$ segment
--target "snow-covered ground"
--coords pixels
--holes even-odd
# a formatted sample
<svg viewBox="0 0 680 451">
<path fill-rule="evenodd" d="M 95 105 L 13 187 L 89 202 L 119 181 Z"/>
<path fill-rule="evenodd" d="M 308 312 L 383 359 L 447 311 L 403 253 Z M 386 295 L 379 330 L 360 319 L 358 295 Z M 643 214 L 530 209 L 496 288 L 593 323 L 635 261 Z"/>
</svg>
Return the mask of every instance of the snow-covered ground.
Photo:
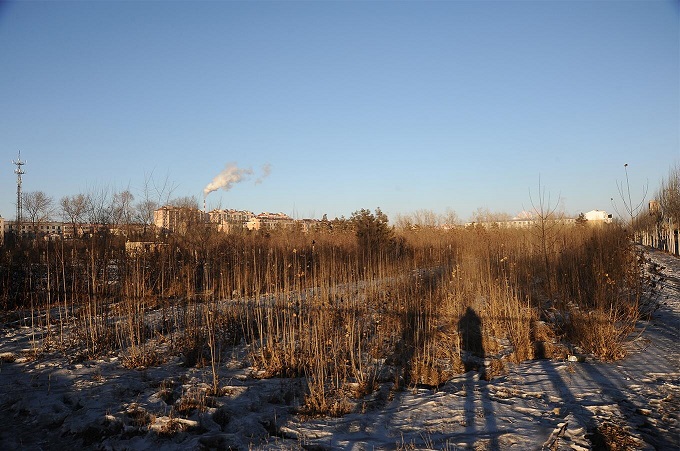
<svg viewBox="0 0 680 451">
<path fill-rule="evenodd" d="M 678 414 L 680 403 L 680 260 L 665 254 L 649 251 L 648 256 L 660 271 L 652 277 L 659 293 L 659 307 L 648 321 L 641 321 L 636 335 L 631 338 L 629 356 L 620 362 L 604 363 L 587 358 L 584 362 L 537 360 L 510 367 L 508 374 L 485 382 L 474 371 L 457 377 L 437 389 L 392 390 L 392 384 L 384 383 L 379 390 L 365 398 L 357 412 L 338 418 L 304 419 L 294 412 L 305 393 L 302 379 L 256 379 L 244 362 L 243 349 L 234 349 L 230 360 L 220 365 L 221 397 L 204 397 L 212 381 L 210 368 L 186 368 L 178 358 L 146 370 L 125 369 L 117 356 L 74 364 L 58 353 L 48 353 L 35 360 L 27 359 L 24 350 L 30 349 L 31 328 L 3 326 L 0 335 L 0 449 L 233 449 L 320 449 L 357 450 L 388 449 L 596 449 L 615 436 L 620 449 L 680 449 L 680 425 Z"/>
</svg>

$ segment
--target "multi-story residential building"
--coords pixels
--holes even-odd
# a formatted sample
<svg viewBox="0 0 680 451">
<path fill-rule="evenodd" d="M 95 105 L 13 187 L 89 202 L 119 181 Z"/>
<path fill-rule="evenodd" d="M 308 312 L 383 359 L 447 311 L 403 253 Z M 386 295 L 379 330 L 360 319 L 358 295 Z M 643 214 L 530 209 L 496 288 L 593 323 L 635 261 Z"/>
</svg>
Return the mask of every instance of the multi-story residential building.
<svg viewBox="0 0 680 451">
<path fill-rule="evenodd" d="M 165 206 L 154 211 L 154 225 L 160 229 L 165 231 L 184 234 L 191 225 L 206 223 L 206 216 L 204 212 L 196 208 L 186 207 L 181 207 Z"/>
<path fill-rule="evenodd" d="M 29 235 L 54 238 L 55 237 L 61 237 L 63 233 L 63 228 L 64 224 L 61 222 L 29 222 L 23 221 L 19 227 L 17 226 L 16 221 L 3 221 L 3 234 L 10 233 L 19 233 L 23 235 Z"/>
<path fill-rule="evenodd" d="M 295 221 L 287 215 L 283 213 L 272 213 L 264 212 L 250 219 L 247 224 L 247 228 L 250 230 L 259 230 L 263 229 L 272 230 L 278 228 L 287 228 L 295 226 Z"/>
<path fill-rule="evenodd" d="M 276 213 L 264 212 L 256 215 L 251 210 L 217 209 L 204 213 L 195 208 L 165 206 L 154 211 L 154 225 L 158 228 L 167 232 L 184 233 L 190 224 L 206 223 L 211 225 L 215 230 L 223 232 L 230 232 L 243 229 L 252 230 L 273 230 L 282 228 L 289 229 L 296 227 L 305 232 L 313 230 L 321 221 L 314 219 L 295 220 L 284 213 Z"/>
<path fill-rule="evenodd" d="M 80 223 L 64 222 L 62 226 L 62 234 L 63 238 L 68 239 L 88 237 L 92 236 L 98 233 L 102 233 L 108 231 L 115 234 L 117 229 L 113 228 L 109 225 L 96 223 Z"/>
<path fill-rule="evenodd" d="M 102 224 L 82 223 L 60 222 L 53 221 L 47 222 L 37 222 L 35 223 L 23 221 L 19 229 L 15 221 L 6 221 L 0 217 L 0 241 L 4 241 L 4 235 L 11 233 L 19 233 L 26 236 L 40 237 L 53 239 L 58 238 L 70 239 L 76 237 L 83 237 L 90 236 L 96 233 L 108 230 L 113 231 L 108 225 Z"/>
<path fill-rule="evenodd" d="M 238 210 L 228 209 L 230 210 L 213 210 L 208 213 L 210 223 L 216 224 L 216 226 L 218 231 L 228 232 L 239 229 L 246 229 L 249 221 L 255 217 L 254 213 L 250 211 Z"/>
<path fill-rule="evenodd" d="M 298 225 L 303 232 L 307 233 L 311 231 L 318 230 L 321 224 L 321 221 L 317 219 L 303 219 L 296 221 Z"/>
</svg>

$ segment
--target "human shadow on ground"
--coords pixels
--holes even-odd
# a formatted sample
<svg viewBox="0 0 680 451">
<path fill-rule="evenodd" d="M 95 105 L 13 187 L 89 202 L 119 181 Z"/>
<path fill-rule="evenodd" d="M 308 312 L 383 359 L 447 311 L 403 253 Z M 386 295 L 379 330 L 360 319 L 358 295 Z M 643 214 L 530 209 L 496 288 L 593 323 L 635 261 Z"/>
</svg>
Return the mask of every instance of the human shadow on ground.
<svg viewBox="0 0 680 451">
<path fill-rule="evenodd" d="M 426 314 L 415 307 L 401 313 L 402 331 L 399 341 L 395 347 L 395 355 L 390 359 L 400 369 L 392 389 L 383 390 L 390 398 L 373 405 L 371 409 L 379 409 L 384 412 L 369 417 L 356 413 L 345 416 L 343 420 L 332 421 L 339 427 L 323 442 L 335 449 L 353 449 L 360 444 L 370 447 L 372 438 L 384 441 L 386 437 L 397 437 L 404 425 L 409 431 L 396 440 L 398 446 L 409 447 L 431 447 L 472 449 L 481 446 L 491 450 L 500 450 L 498 437 L 511 431 L 498 429 L 496 414 L 485 377 L 484 362 L 485 354 L 482 337 L 482 320 L 473 308 L 468 308 L 457 324 L 465 371 L 462 382 L 465 394 L 461 423 L 453 423 L 450 430 L 414 433 L 403 417 L 403 413 L 406 400 L 414 396 L 405 389 L 410 386 L 415 390 L 431 389 L 435 391 L 440 389 L 435 386 L 428 386 L 412 379 L 411 374 L 415 352 L 430 337 L 414 333 L 427 319 Z M 422 402 L 431 403 L 433 398 L 425 397 Z M 424 283 L 435 283 L 437 281 L 424 279 Z M 420 408 L 412 407 L 412 412 L 416 413 Z M 345 435 L 351 430 L 351 439 Z M 458 429 L 457 424 L 463 426 L 464 430 Z"/>
<path fill-rule="evenodd" d="M 499 450 L 498 436 L 499 434 L 494 411 L 488 392 L 488 382 L 484 380 L 486 378 L 484 362 L 485 353 L 483 345 L 482 330 L 482 320 L 472 307 L 468 307 L 458 323 L 458 330 L 461 341 L 461 353 L 466 374 L 465 379 L 466 396 L 465 403 L 465 434 L 476 440 L 480 434 L 476 429 L 476 420 L 478 416 L 482 416 L 485 422 L 484 435 L 490 437 L 489 450 Z M 481 412 L 475 408 L 477 392 L 481 401 Z M 475 440 L 467 446 L 472 447 Z M 475 381 L 475 370 L 478 374 Z"/>
<path fill-rule="evenodd" d="M 477 314 L 474 309 L 468 307 L 465 313 L 458 322 L 458 329 L 461 339 L 461 348 L 463 361 L 465 372 L 480 370 L 480 376 L 484 376 L 483 372 L 484 370 L 483 360 L 485 355 L 482 338 L 482 323 L 481 319 Z"/>
</svg>

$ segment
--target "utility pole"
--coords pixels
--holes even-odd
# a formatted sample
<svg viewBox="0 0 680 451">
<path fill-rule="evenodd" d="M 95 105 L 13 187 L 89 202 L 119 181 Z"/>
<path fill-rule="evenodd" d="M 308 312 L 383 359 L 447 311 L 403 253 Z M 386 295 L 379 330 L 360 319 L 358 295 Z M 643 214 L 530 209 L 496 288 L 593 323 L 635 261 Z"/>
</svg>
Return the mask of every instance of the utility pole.
<svg viewBox="0 0 680 451">
<path fill-rule="evenodd" d="M 17 234 L 21 234 L 22 212 L 22 176 L 25 172 L 21 167 L 26 163 L 21 160 L 20 151 L 18 153 L 18 159 L 11 162 L 18 167 L 13 171 L 17 176 L 17 191 L 16 216 L 15 227 Z"/>
</svg>

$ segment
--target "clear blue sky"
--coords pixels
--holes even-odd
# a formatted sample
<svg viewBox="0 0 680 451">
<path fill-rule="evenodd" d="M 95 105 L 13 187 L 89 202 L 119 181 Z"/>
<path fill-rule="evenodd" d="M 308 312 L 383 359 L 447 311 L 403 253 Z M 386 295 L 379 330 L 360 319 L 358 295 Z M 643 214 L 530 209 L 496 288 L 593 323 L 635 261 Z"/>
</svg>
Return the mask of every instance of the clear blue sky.
<svg viewBox="0 0 680 451">
<path fill-rule="evenodd" d="M 16 179 L 11 161 L 20 149 L 25 160 L 24 191 L 45 191 L 56 199 L 104 186 L 116 191 L 129 187 L 138 196 L 147 173 L 159 182 L 167 177 L 176 186 L 173 196 L 202 195 L 202 190 L 230 161 L 255 172 L 251 178 L 207 197 L 208 205 L 259 211 L 281 211 L 298 217 L 347 216 L 357 209 L 380 207 L 391 216 L 420 209 L 454 210 L 465 220 L 477 207 L 514 214 L 530 206 L 529 190 L 536 192 L 539 175 L 553 199 L 561 194 L 566 211 L 611 210 L 610 197 L 617 197 L 616 181 L 625 178 L 623 164 L 627 162 L 634 194 L 648 181 L 652 193 L 671 165 L 680 162 L 680 125 L 679 12 L 678 1 L 653 1 L 529 1 L 335 2 L 137 1 L 1 2 L 0 10 L 0 215 L 11 220 L 15 215 Z M 260 183 L 254 183 L 263 164 L 271 164 L 271 174 Z"/>
</svg>

